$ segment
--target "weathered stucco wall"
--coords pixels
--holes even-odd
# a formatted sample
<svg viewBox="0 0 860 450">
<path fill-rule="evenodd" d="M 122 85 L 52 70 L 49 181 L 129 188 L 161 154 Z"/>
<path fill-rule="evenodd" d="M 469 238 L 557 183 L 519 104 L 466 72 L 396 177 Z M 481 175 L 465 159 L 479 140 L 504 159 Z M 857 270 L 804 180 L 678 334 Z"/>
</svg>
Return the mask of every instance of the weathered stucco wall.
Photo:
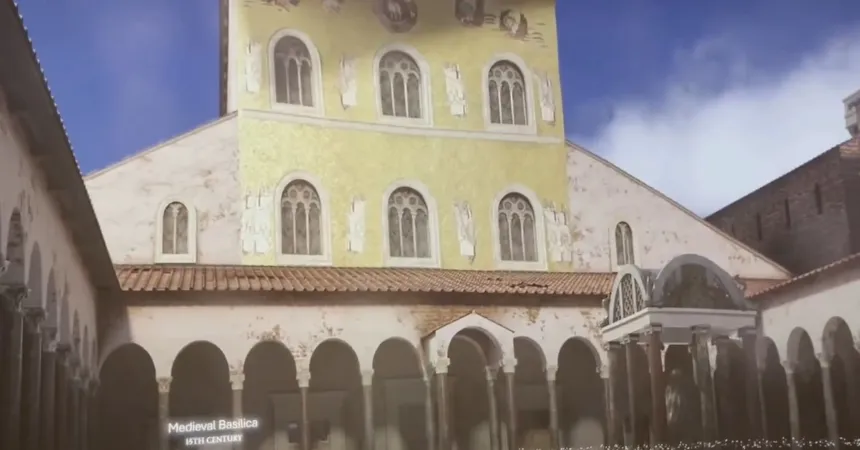
<svg viewBox="0 0 860 450">
<path fill-rule="evenodd" d="M 514 337 L 524 337 L 539 345 L 547 365 L 556 366 L 562 345 L 571 338 L 583 339 L 591 344 L 596 355 L 603 353 L 598 327 L 605 314 L 599 307 L 495 307 L 406 305 L 373 305 L 372 297 L 355 299 L 356 306 L 341 305 L 273 306 L 253 304 L 249 295 L 230 303 L 244 306 L 130 306 L 127 322 L 117 322 L 111 332 L 103 359 L 114 349 L 125 343 L 114 336 L 130 336 L 131 341 L 143 347 L 152 356 L 157 376 L 169 376 L 174 359 L 185 346 L 196 341 L 210 341 L 220 348 L 232 369 L 240 370 L 249 351 L 261 341 L 275 340 L 285 344 L 299 364 L 308 364 L 315 348 L 323 342 L 334 339 L 348 344 L 355 352 L 362 370 L 373 370 L 373 356 L 380 344 L 389 339 L 403 339 L 420 350 L 422 336 L 473 311 L 491 321 L 512 330 Z M 165 329 L 172 330 L 170 334 L 163 333 Z"/>
<path fill-rule="evenodd" d="M 238 178 L 238 155 L 236 116 L 228 116 L 153 148 L 87 177 L 86 183 L 108 247 L 114 263 L 153 263 L 155 254 L 156 220 L 160 220 L 161 208 L 167 201 L 178 200 L 195 209 L 197 221 L 197 262 L 204 264 L 236 264 L 241 263 L 240 236 L 242 201 Z"/>
<path fill-rule="evenodd" d="M 568 188 L 574 240 L 574 264 L 580 271 L 607 271 L 615 269 L 614 234 L 616 224 L 623 221 L 632 226 L 635 260 L 638 266 L 649 269 L 659 269 L 679 254 L 694 253 L 708 258 L 731 274 L 749 278 L 784 278 L 788 275 L 784 270 L 681 207 L 607 162 L 581 148 L 572 146 L 568 153 Z"/>
<path fill-rule="evenodd" d="M 0 279 L 5 283 L 25 282 L 32 291 L 24 306 L 43 307 L 47 313 L 44 325 L 57 328 L 59 341 L 72 345 L 77 338 L 80 344 L 73 347 L 86 367 L 95 367 L 96 342 L 95 292 L 87 277 L 85 269 L 52 198 L 48 193 L 43 176 L 30 158 L 19 129 L 6 108 L 4 94 L 0 89 L 0 178 L 0 256 L 11 259 L 9 269 Z M 16 261 L 15 248 L 20 242 L 9 233 L 14 212 L 19 212 L 24 235 L 23 261 Z"/>
<path fill-rule="evenodd" d="M 833 318 L 839 318 L 845 322 L 850 329 L 856 346 L 860 345 L 860 303 L 857 296 L 860 291 L 860 269 L 852 269 L 831 277 L 823 277 L 805 286 L 793 289 L 767 300 L 762 311 L 762 333 L 773 341 L 782 361 L 797 361 L 797 346 L 801 331 L 806 331 L 817 354 L 825 350 L 823 345 L 826 327 L 832 332 L 835 323 L 828 324 Z"/>
</svg>

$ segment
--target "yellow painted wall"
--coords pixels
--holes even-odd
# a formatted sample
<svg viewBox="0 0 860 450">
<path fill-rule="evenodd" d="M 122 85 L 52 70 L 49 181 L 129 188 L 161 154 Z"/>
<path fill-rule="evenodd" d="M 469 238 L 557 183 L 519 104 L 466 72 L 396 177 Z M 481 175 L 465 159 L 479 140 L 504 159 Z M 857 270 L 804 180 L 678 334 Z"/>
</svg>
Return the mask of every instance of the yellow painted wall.
<svg viewBox="0 0 860 450">
<path fill-rule="evenodd" d="M 338 13 L 327 11 L 323 6 L 324 0 L 302 0 L 299 5 L 286 8 L 274 4 L 284 0 L 232 0 L 234 4 L 236 30 L 231 37 L 235 44 L 236 69 L 230 75 L 235 78 L 238 108 L 270 110 L 269 73 L 269 43 L 273 36 L 281 29 L 296 29 L 309 36 L 319 50 L 322 66 L 325 116 L 333 118 L 367 122 L 378 122 L 374 92 L 373 61 L 377 51 L 389 44 L 405 44 L 413 47 L 429 62 L 431 73 L 431 90 L 435 128 L 480 131 L 485 128 L 482 110 L 484 67 L 499 53 L 514 53 L 525 61 L 533 74 L 547 73 L 553 85 L 556 108 L 556 124 L 549 124 L 539 120 L 539 111 L 535 116 L 539 135 L 564 138 L 557 54 L 557 39 L 554 0 L 486 0 L 487 4 L 497 4 L 485 10 L 487 24 L 480 27 L 466 27 L 454 15 L 454 0 L 417 0 L 418 20 L 414 28 L 405 33 L 390 33 L 380 22 L 373 10 L 375 0 L 344 0 Z M 461 70 L 468 110 L 466 117 L 455 117 L 450 114 L 447 104 L 444 67 L 448 63 L 458 64 Z M 357 58 L 358 85 L 357 106 L 346 110 L 340 105 L 340 59 L 345 55 Z M 244 88 L 245 50 L 250 42 L 261 43 L 263 50 L 261 91 L 249 94 Z M 499 13 L 507 8 L 520 12 L 527 18 L 528 32 L 523 38 L 515 38 L 502 31 L 498 24 Z M 533 80 L 526 80 L 532 83 L 537 97 L 537 88 Z"/>
<path fill-rule="evenodd" d="M 493 269 L 492 204 L 497 194 L 513 183 L 526 185 L 543 201 L 566 205 L 566 148 L 562 145 L 472 140 L 391 134 L 375 132 L 327 128 L 240 117 L 239 139 L 241 148 L 240 176 L 247 191 L 273 190 L 289 172 L 300 171 L 310 173 L 320 179 L 329 195 L 330 206 L 333 262 L 336 266 L 383 266 L 383 198 L 385 190 L 398 179 L 415 179 L 425 184 L 437 203 L 442 267 L 454 269 Z M 459 252 L 454 204 L 464 200 L 471 205 L 477 236 L 475 261 L 471 262 Z M 352 198 L 361 194 L 366 200 L 364 253 L 356 254 L 347 252 L 348 215 Z M 276 264 L 274 251 L 267 255 L 245 255 L 244 264 Z M 551 270 L 570 270 L 570 264 L 551 264 Z"/>
</svg>

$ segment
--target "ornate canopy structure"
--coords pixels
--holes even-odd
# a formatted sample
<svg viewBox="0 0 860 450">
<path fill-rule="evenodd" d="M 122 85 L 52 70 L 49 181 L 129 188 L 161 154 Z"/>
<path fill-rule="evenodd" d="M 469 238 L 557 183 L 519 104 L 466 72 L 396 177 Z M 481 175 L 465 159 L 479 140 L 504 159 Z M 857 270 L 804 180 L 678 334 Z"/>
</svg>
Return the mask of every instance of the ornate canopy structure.
<svg viewBox="0 0 860 450">
<path fill-rule="evenodd" d="M 632 265 L 622 266 L 617 274 L 607 306 L 607 318 L 602 329 L 604 340 L 608 342 L 618 341 L 629 335 L 638 334 L 653 326 L 662 326 L 663 340 L 666 344 L 685 344 L 690 342 L 692 328 L 697 327 L 709 327 L 713 334 L 730 335 L 742 328 L 755 326 L 756 313 L 746 300 L 739 285 L 731 276 L 710 260 L 696 254 L 685 254 L 675 258 L 658 272 L 644 270 Z"/>
</svg>

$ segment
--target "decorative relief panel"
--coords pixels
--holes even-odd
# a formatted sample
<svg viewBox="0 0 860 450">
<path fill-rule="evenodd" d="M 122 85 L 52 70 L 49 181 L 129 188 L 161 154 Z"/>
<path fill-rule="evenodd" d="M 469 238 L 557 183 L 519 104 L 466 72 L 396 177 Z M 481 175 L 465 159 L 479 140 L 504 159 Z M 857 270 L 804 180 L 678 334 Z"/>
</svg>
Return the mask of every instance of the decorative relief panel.
<svg viewBox="0 0 860 450">
<path fill-rule="evenodd" d="M 244 254 L 265 254 L 269 252 L 272 247 L 272 240 L 273 236 L 272 227 L 272 202 L 271 194 L 260 192 L 259 193 L 246 195 L 245 200 L 245 207 L 242 218 L 242 228 L 241 233 L 242 247 Z"/>
<path fill-rule="evenodd" d="M 341 102 L 344 109 L 357 106 L 357 62 L 355 57 L 343 56 L 340 62 L 340 82 Z"/>
<path fill-rule="evenodd" d="M 548 74 L 544 73 L 536 75 L 539 88 L 539 97 L 542 120 L 548 123 L 555 123 L 555 105 L 553 93 L 553 86 Z"/>
<path fill-rule="evenodd" d="M 544 213 L 547 231 L 546 235 L 550 259 L 554 262 L 572 262 L 573 256 L 573 248 L 572 235 L 569 224 L 568 211 L 557 208 L 554 204 L 544 208 Z"/>
<path fill-rule="evenodd" d="M 454 205 L 455 211 L 455 215 L 457 222 L 457 232 L 459 242 L 460 254 L 470 258 L 475 256 L 475 230 L 471 208 L 467 202 L 459 202 Z"/>
<path fill-rule="evenodd" d="M 246 87 L 247 92 L 252 93 L 257 93 L 260 91 L 262 62 L 262 49 L 260 44 L 256 42 L 250 42 L 246 49 L 245 71 Z"/>
<path fill-rule="evenodd" d="M 352 201 L 348 218 L 349 229 L 348 242 L 348 251 L 355 253 L 362 253 L 365 234 L 365 200 L 360 197 L 354 197 Z"/>
<path fill-rule="evenodd" d="M 455 64 L 447 64 L 444 70 L 446 82 L 446 91 L 450 112 L 454 116 L 461 117 L 466 115 L 466 103 L 463 84 L 459 65 Z"/>
</svg>

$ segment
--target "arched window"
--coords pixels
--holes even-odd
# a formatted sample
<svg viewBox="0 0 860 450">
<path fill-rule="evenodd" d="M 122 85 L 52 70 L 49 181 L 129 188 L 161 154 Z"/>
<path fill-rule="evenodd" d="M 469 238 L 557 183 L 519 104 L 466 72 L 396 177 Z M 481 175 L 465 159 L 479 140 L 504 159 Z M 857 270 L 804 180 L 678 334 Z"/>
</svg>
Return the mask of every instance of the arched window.
<svg viewBox="0 0 860 450">
<path fill-rule="evenodd" d="M 430 212 L 424 197 L 416 190 L 406 187 L 400 187 L 393 191 L 388 200 L 388 227 L 389 255 L 394 258 L 431 258 Z"/>
<path fill-rule="evenodd" d="M 314 107 L 315 103 L 314 92 L 314 70 L 320 70 L 314 67 L 310 51 L 305 43 L 295 36 L 288 35 L 278 39 L 273 52 L 275 101 L 282 104 L 310 107 Z"/>
<path fill-rule="evenodd" d="M 183 204 L 179 202 L 171 202 L 165 208 L 162 215 L 162 244 L 161 253 L 167 255 L 185 255 L 189 253 L 189 225 L 190 225 L 188 208 Z"/>
<path fill-rule="evenodd" d="M 500 253 L 501 261 L 521 261 L 534 262 L 538 261 L 536 230 L 536 216 L 531 202 L 523 195 L 516 193 L 511 193 L 502 198 L 498 207 L 498 222 Z"/>
<path fill-rule="evenodd" d="M 285 255 L 323 255 L 322 230 L 322 205 L 319 194 L 313 185 L 303 180 L 294 180 L 287 184 L 282 193 L 280 210 L 281 218 L 281 247 L 280 252 Z"/>
<path fill-rule="evenodd" d="M 488 79 L 488 96 L 490 123 L 504 125 L 528 125 L 527 91 L 525 77 L 517 65 L 509 61 L 504 60 L 498 62 L 491 66 L 487 75 Z"/>
<path fill-rule="evenodd" d="M 619 266 L 635 263 L 632 231 L 628 223 L 624 222 L 620 222 L 616 225 L 615 232 L 616 264 Z"/>
<path fill-rule="evenodd" d="M 422 76 L 418 63 L 408 54 L 402 51 L 390 51 L 380 59 L 378 70 L 381 113 L 385 116 L 414 119 L 423 119 Z"/>
</svg>

